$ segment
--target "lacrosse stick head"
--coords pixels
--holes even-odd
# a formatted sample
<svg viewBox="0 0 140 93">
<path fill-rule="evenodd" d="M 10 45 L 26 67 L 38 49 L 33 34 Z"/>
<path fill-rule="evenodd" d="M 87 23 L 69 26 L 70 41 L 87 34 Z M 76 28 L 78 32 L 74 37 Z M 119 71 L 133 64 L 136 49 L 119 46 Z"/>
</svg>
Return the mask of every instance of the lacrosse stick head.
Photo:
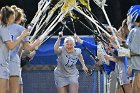
<svg viewBox="0 0 140 93">
<path fill-rule="evenodd" d="M 127 25 L 129 26 L 133 24 L 137 18 L 138 17 L 138 13 L 140 10 L 140 5 L 134 5 L 133 7 L 132 5 L 128 11 L 127 16 Z"/>
<path fill-rule="evenodd" d="M 89 11 L 91 11 L 90 2 L 90 0 L 79 0 L 79 1 L 81 5 L 86 7 Z"/>
<path fill-rule="evenodd" d="M 77 4 L 76 5 L 76 0 L 65 0 L 64 4 L 61 9 L 61 11 L 66 11 L 68 8 L 68 10 L 76 6 Z"/>
<path fill-rule="evenodd" d="M 133 14 L 139 10 L 140 10 L 140 5 L 134 5 L 133 7 L 132 5 L 128 11 L 127 15 L 129 15 Z"/>
<path fill-rule="evenodd" d="M 132 23 L 137 22 L 137 19 L 140 15 L 140 10 L 138 10 L 132 17 L 131 23 L 132 21 Z"/>
<path fill-rule="evenodd" d="M 105 6 L 106 6 L 108 5 L 104 3 L 106 3 L 106 0 L 93 0 L 95 3 L 97 5 L 101 8 Z"/>
</svg>

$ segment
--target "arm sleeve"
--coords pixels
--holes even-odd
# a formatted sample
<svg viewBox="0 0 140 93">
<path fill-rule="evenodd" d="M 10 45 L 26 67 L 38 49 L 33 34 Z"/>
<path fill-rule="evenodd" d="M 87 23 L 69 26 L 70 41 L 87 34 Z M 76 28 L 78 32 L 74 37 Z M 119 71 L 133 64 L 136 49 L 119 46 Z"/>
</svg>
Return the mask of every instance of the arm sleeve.
<svg viewBox="0 0 140 93">
<path fill-rule="evenodd" d="M 90 42 L 83 41 L 83 44 L 81 44 L 87 47 L 87 48 L 91 48 L 95 50 L 97 50 L 97 45 L 89 43 Z"/>
<path fill-rule="evenodd" d="M 9 41 L 7 40 L 11 40 L 9 31 L 7 30 L 9 29 L 3 29 L 1 32 L 2 37 L 1 35 L 3 42 Z"/>
<path fill-rule="evenodd" d="M 63 46 L 59 46 L 59 48 L 60 52 L 57 52 L 55 51 L 56 54 L 59 55 L 63 52 L 61 51 L 65 51 L 64 50 Z"/>
<path fill-rule="evenodd" d="M 21 34 L 25 29 L 26 31 L 26 28 L 22 26 L 19 25 L 18 28 L 18 32 L 19 30 Z M 29 36 L 27 36 L 27 37 L 23 39 L 23 42 L 29 42 Z"/>
<path fill-rule="evenodd" d="M 131 49 L 130 50 L 135 53 L 138 54 L 140 54 L 140 30 L 139 32 L 140 29 L 137 29 L 133 36 L 133 40 L 131 45 Z"/>
</svg>

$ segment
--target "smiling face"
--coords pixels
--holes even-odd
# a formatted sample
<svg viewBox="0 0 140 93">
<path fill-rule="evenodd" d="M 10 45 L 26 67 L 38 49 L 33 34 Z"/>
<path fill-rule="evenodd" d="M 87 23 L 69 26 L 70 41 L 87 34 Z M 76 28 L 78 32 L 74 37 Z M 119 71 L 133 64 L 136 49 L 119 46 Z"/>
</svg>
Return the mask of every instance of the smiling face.
<svg viewBox="0 0 140 93">
<path fill-rule="evenodd" d="M 74 50 L 75 42 L 73 38 L 74 37 L 68 36 L 70 37 L 66 37 L 64 41 L 64 46 L 67 52 L 68 53 L 72 53 Z"/>
<path fill-rule="evenodd" d="M 67 53 L 72 53 L 74 50 L 74 45 L 73 41 L 69 40 L 67 40 L 64 44 L 65 50 L 66 48 Z"/>
</svg>

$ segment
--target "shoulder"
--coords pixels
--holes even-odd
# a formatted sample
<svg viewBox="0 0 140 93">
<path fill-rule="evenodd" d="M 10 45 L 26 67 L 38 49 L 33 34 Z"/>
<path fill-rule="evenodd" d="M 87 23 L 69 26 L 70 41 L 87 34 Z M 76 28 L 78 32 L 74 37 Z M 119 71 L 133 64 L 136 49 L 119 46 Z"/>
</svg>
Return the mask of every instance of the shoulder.
<svg viewBox="0 0 140 93">
<path fill-rule="evenodd" d="M 13 24 L 13 28 L 15 28 L 19 31 L 22 31 L 26 29 L 26 28 L 18 24 Z"/>
<path fill-rule="evenodd" d="M 81 49 L 79 48 L 75 48 L 75 50 L 77 54 L 81 54 Z"/>
<path fill-rule="evenodd" d="M 132 30 L 135 34 L 135 36 L 136 36 L 140 37 L 139 34 L 140 36 L 140 27 L 136 27 L 136 28 Z"/>
<path fill-rule="evenodd" d="M 0 25 L 0 32 L 3 33 L 4 31 L 4 33 L 8 32 L 8 28 L 5 26 Z"/>
<path fill-rule="evenodd" d="M 26 28 L 18 24 L 15 24 L 16 27 L 20 29 L 24 29 L 22 30 L 26 29 Z"/>
<path fill-rule="evenodd" d="M 24 29 L 26 28 L 18 24 L 12 24 L 8 26 L 8 28 L 21 29 L 25 30 Z"/>
<path fill-rule="evenodd" d="M 134 30 L 138 32 L 136 33 L 140 33 L 140 27 L 138 27 Z"/>
</svg>

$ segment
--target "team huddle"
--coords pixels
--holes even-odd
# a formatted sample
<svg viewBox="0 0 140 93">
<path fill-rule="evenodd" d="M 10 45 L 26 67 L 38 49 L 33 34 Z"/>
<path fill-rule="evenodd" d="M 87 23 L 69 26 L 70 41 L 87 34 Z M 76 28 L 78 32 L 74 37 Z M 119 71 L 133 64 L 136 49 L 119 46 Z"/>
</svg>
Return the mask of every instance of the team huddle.
<svg viewBox="0 0 140 93">
<path fill-rule="evenodd" d="M 91 44 L 90 42 L 83 40 L 75 33 L 73 33 L 73 36 L 69 36 L 65 37 L 63 46 L 60 46 L 60 43 L 63 36 L 63 31 L 59 32 L 58 38 L 54 45 L 54 50 L 57 56 L 57 65 L 54 71 L 54 82 L 57 88 L 57 93 L 67 93 L 67 87 L 69 92 L 70 93 L 78 93 L 79 84 L 78 81 L 79 76 L 79 72 L 76 66 L 77 61 L 79 60 L 85 73 L 89 73 L 89 70 L 85 63 L 83 58 L 81 48 L 75 48 L 77 42 L 82 45 L 90 49 L 94 49 L 97 53 L 97 59 L 93 58 L 96 62 L 96 64 L 101 65 L 106 74 L 110 76 L 109 84 L 108 89 L 109 89 L 108 93 L 140 93 L 140 62 L 139 64 L 140 58 L 140 31 L 140 5 L 134 5 L 128 10 L 127 17 L 122 23 L 121 27 L 117 31 L 115 28 L 108 26 L 106 28 L 110 33 L 109 40 L 109 44 L 105 43 L 100 40 L 96 41 L 96 44 Z M 26 29 L 22 23 L 26 20 L 24 11 L 13 4 L 12 6 L 5 6 L 1 8 L 0 13 L 0 93 L 23 93 L 23 84 L 21 74 L 22 69 L 20 65 L 21 57 L 23 54 L 23 52 L 28 52 L 28 57 L 33 52 L 40 46 L 42 42 L 41 38 L 39 38 L 30 43 L 29 34 L 30 36 L 30 28 Z M 114 30 L 113 32 L 110 30 Z"/>
</svg>

